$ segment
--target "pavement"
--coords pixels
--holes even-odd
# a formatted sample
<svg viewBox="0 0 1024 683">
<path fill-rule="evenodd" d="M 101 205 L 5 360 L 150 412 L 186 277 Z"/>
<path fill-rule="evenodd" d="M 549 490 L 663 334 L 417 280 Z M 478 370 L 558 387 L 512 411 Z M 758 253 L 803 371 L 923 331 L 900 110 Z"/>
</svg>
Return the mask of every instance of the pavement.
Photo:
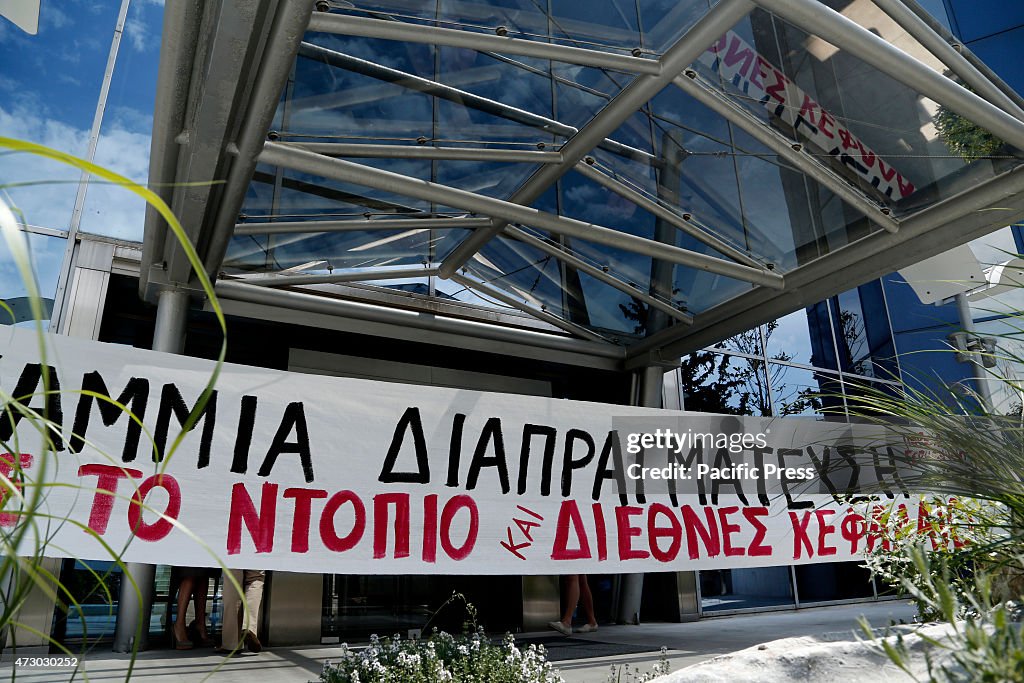
<svg viewBox="0 0 1024 683">
<path fill-rule="evenodd" d="M 659 659 L 661 647 L 665 647 L 673 671 L 720 655 L 781 638 L 858 630 L 857 617 L 864 616 L 874 628 L 913 619 L 914 607 L 906 601 L 878 602 L 704 618 L 697 622 L 602 626 L 598 632 L 565 637 L 552 633 L 530 633 L 517 635 L 517 642 L 543 642 L 567 683 L 602 683 L 607 680 L 613 664 L 647 672 Z M 91 651 L 83 657 L 77 670 L 70 666 L 48 667 L 14 666 L 6 652 L 0 663 L 0 680 L 11 680 L 12 667 L 18 681 L 48 683 L 59 681 L 140 681 L 146 683 L 174 683 L 210 680 L 219 683 L 253 683 L 259 681 L 298 683 L 317 681 L 324 662 L 337 656 L 338 645 L 323 646 L 271 647 L 259 654 L 241 653 L 228 659 L 211 651 L 185 651 L 155 650 L 139 653 L 133 667 L 130 656 L 106 651 Z M 48 655 L 27 651 L 18 654 L 44 657 Z"/>
</svg>

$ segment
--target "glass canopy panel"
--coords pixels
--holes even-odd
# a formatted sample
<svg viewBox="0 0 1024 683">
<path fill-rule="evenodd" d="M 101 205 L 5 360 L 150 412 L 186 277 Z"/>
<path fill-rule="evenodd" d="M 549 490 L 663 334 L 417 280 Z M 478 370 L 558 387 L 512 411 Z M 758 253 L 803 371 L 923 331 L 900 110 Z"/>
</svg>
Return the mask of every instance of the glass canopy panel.
<svg viewBox="0 0 1024 683">
<path fill-rule="evenodd" d="M 334 181 L 288 169 L 278 170 L 260 165 L 254 176 L 254 182 L 280 183 L 281 189 L 275 197 L 276 205 L 273 215 L 329 214 L 396 215 L 428 212 L 432 209 L 428 202 L 365 186 Z M 360 159 L 359 163 L 366 166 L 426 180 L 430 178 L 430 161 L 421 159 Z"/>
<path fill-rule="evenodd" d="M 344 61 L 328 64 L 331 55 L 323 56 L 301 51 L 296 61 L 295 78 L 284 106 L 281 139 L 296 141 L 341 141 L 364 140 L 368 142 L 413 141 L 434 136 L 433 97 L 404 86 L 397 76 L 391 76 L 399 82 L 390 82 L 371 66 Z M 434 79 L 434 46 L 326 34 L 308 33 L 307 41 L 341 55 L 353 57 L 403 73 L 428 79 Z"/>
<path fill-rule="evenodd" d="M 641 25 L 643 29 L 642 39 L 644 52 L 661 54 L 677 41 L 699 19 L 707 13 L 711 3 L 707 0 L 639 0 L 638 5 Z"/>
<path fill-rule="evenodd" d="M 552 104 L 549 61 L 521 57 L 507 58 L 464 48 L 440 47 L 439 52 L 437 81 L 489 100 L 498 105 L 488 110 L 474 104 L 472 100 L 438 100 L 437 128 L 435 138 L 452 141 L 505 143 L 515 146 L 535 146 L 539 143 L 550 145 L 554 140 L 551 133 L 542 128 L 552 117 Z M 502 115 L 500 106 L 521 111 L 510 111 Z"/>
<path fill-rule="evenodd" d="M 586 124 L 599 112 L 632 80 L 634 76 L 605 69 L 560 63 L 554 63 L 552 72 L 555 79 L 555 92 L 557 119 L 562 123 L 578 128 Z M 632 144 L 627 140 L 615 140 L 627 144 Z"/>
<path fill-rule="evenodd" d="M 592 0 L 582 3 L 577 0 L 550 0 L 551 16 L 550 21 L 551 33 L 555 40 L 579 47 L 600 49 L 609 47 L 632 48 L 638 47 L 641 43 L 638 12 L 636 0 Z"/>
<path fill-rule="evenodd" d="M 996 142 L 992 147 L 975 149 L 983 158 L 970 162 L 957 135 L 945 132 L 943 121 L 963 121 L 930 100 L 860 60 L 762 10 L 756 10 L 704 53 L 693 65 L 701 82 L 720 91 L 773 129 L 806 147 L 806 151 L 852 182 L 877 201 L 890 205 L 897 215 L 907 215 L 975 185 L 1018 163 Z M 945 68 L 880 11 L 867 5 L 857 20 L 941 73 Z M 972 124 L 966 124 L 983 137 L 989 134 Z"/>
<path fill-rule="evenodd" d="M 534 0 L 488 0 L 484 1 L 464 0 L 440 0 L 437 4 L 436 16 L 439 26 L 473 31 L 478 30 L 493 33 L 499 27 L 506 27 L 510 36 L 522 39 L 537 39 L 546 40 L 550 32 L 545 4 L 539 4 Z"/>
<path fill-rule="evenodd" d="M 499 199 L 506 199 L 539 167 L 534 164 L 479 161 L 463 161 L 441 160 L 435 162 L 435 180 L 444 185 Z"/>
<path fill-rule="evenodd" d="M 387 267 L 407 267 L 436 263 L 460 241 L 465 238 L 467 231 L 460 229 L 436 229 L 416 228 L 414 220 L 410 219 L 410 228 L 401 230 L 380 230 L 263 235 L 237 235 L 231 240 L 224 266 L 225 272 L 273 272 L 313 263 L 318 266 L 302 269 L 303 275 L 351 269 L 373 269 Z"/>
<path fill-rule="evenodd" d="M 275 124 L 282 140 L 397 144 L 419 149 L 440 146 L 482 150 L 557 150 L 570 135 L 552 133 L 546 119 L 582 129 L 635 77 L 611 70 L 464 49 L 311 33 L 307 40 L 341 55 L 313 55 L 305 47 Z M 988 158 L 968 164 L 937 131 L 935 104 L 862 63 L 758 9 L 694 64 L 699 82 L 742 107 L 757 122 L 777 132 L 898 213 L 907 214 L 984 179 L 1016 161 Z M 590 153 L 594 169 L 648 201 L 659 203 L 707 235 L 787 273 L 880 228 L 736 126 L 670 84 L 607 137 L 635 149 L 634 155 L 599 146 Z M 260 166 L 243 210 L 250 220 L 407 218 L 408 229 L 236 237 L 229 253 L 230 266 L 243 270 L 278 270 L 323 260 L 334 270 L 439 264 L 470 231 L 415 228 L 417 217 L 465 216 L 462 210 L 363 187 Z M 709 9 L 706 0 L 600 0 L 596 3 L 520 0 L 414 3 L 402 1 L 357 4 L 354 13 L 488 33 L 503 25 L 510 36 L 620 52 L 662 53 Z M 502 236 L 489 241 L 467 265 L 469 275 L 534 306 L 597 331 L 624 338 L 648 334 L 646 304 L 526 243 Z M 533 207 L 726 260 L 722 253 L 574 169 L 565 174 Z M 532 163 L 455 160 L 355 158 L 359 163 L 501 199 L 508 199 L 541 166 Z M 656 296 L 696 314 L 752 289 L 747 282 L 675 264 Z M 548 239 L 642 293 L 652 295 L 652 258 L 585 240 L 552 235 L 524 226 L 528 233 Z M 882 16 L 879 32 L 937 68 L 942 68 Z M 446 285 L 443 292 L 465 301 L 486 302 L 488 297 Z M 437 82 L 414 85 L 402 73 Z M 784 86 L 768 92 L 776 73 Z"/>
<path fill-rule="evenodd" d="M 384 17 L 422 19 L 434 19 L 437 13 L 437 0 L 426 2 L 419 0 L 359 0 L 359 3 L 337 3 L 350 10 L 353 4 L 359 11 L 376 16 L 384 15 Z"/>
<path fill-rule="evenodd" d="M 563 282 L 560 262 L 555 258 L 528 245 L 499 237 L 489 242 L 465 267 L 470 277 L 504 291 L 536 309 L 542 309 L 563 319 L 570 320 L 570 311 L 582 306 L 582 302 L 578 300 L 571 305 L 565 300 L 572 296 L 567 292 L 563 298 Z"/>
</svg>

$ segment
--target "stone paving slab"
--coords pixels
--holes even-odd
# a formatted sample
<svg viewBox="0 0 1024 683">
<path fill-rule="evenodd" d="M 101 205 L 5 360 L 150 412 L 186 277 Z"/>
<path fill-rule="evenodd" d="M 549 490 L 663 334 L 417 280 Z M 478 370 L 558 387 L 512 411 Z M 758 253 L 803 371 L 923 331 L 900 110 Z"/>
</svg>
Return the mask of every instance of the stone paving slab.
<svg viewBox="0 0 1024 683">
<path fill-rule="evenodd" d="M 567 683 L 601 683 L 607 679 L 612 664 L 625 664 L 646 671 L 658 661 L 660 648 L 666 646 L 673 670 L 764 642 L 787 637 L 821 635 L 825 633 L 855 630 L 857 616 L 864 615 L 875 628 L 912 618 L 914 611 L 910 604 L 902 601 L 882 602 L 708 618 L 695 622 L 680 624 L 655 623 L 632 626 L 603 626 L 597 633 L 574 636 L 563 646 L 549 634 L 522 634 L 522 641 L 541 636 L 550 649 L 580 647 L 575 641 L 589 641 L 607 650 L 609 645 L 620 644 L 624 653 L 559 661 L 557 665 Z M 241 653 L 229 659 L 209 651 L 184 651 L 156 650 L 139 653 L 130 674 L 130 680 L 148 683 L 188 683 L 208 680 L 217 683 L 253 683 L 257 681 L 304 683 L 317 680 L 324 662 L 337 655 L 338 645 L 265 649 L 261 654 Z M 89 680 L 97 683 L 129 680 L 130 656 L 104 651 L 92 651 L 82 659 Z M 68 668 L 33 668 L 17 667 L 15 680 L 33 683 L 86 680 L 80 669 L 77 673 Z M 0 665 L 0 680 L 11 680 L 12 664 L 5 656 Z"/>
</svg>

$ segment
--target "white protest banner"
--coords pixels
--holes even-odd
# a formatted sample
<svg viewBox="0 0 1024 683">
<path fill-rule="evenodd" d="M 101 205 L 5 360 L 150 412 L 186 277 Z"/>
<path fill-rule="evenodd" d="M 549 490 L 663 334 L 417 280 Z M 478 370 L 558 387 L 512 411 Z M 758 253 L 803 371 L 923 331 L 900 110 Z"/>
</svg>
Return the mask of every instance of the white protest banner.
<svg viewBox="0 0 1024 683">
<path fill-rule="evenodd" d="M 17 410 L 0 414 L 0 436 L 8 452 L 0 458 L 5 491 L 18 484 L 11 453 L 19 455 L 26 487 L 47 481 L 40 525 L 28 542 L 45 540 L 47 555 L 109 560 L 99 540 L 124 551 L 125 561 L 213 566 L 220 557 L 228 566 L 350 574 L 534 574 L 657 571 L 847 560 L 879 542 L 879 512 L 888 499 L 903 503 L 908 519 L 927 518 L 898 475 L 892 445 L 879 446 L 873 428 L 796 419 L 777 420 L 687 413 L 300 374 L 225 364 L 214 392 L 171 458 L 160 457 L 187 420 L 215 366 L 209 361 L 47 334 L 45 364 L 41 364 L 38 338 L 27 330 L 0 330 L 0 388 L 43 413 L 59 425 L 55 452 L 43 457 L 41 432 Z M 872 481 L 881 501 L 873 508 L 841 502 L 841 495 L 864 489 Z M 8 532 L 23 520 L 9 495 L 0 526 Z M 95 399 L 92 392 L 112 397 L 138 415 L 145 429 L 114 406 Z M 44 399 L 42 377 L 49 371 L 51 393 Z M 875 439 L 870 446 L 856 446 L 854 437 Z M 196 542 L 184 529 L 199 536 L 209 549 Z"/>
</svg>

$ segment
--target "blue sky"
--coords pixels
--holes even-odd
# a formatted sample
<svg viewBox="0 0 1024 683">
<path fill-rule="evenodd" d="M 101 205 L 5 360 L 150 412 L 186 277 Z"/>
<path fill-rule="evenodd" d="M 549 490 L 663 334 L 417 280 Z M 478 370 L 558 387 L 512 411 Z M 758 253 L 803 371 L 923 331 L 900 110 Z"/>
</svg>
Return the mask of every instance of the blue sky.
<svg viewBox="0 0 1024 683">
<path fill-rule="evenodd" d="M 121 1 L 117 0 L 42 0 L 39 33 L 33 37 L 0 17 L 0 134 L 40 143 L 84 157 Z M 146 180 L 163 7 L 163 0 L 131 0 L 95 161 L 142 183 Z M 23 154 L 0 156 L 0 184 L 43 181 L 47 184 L 10 189 L 9 196 L 23 212 L 26 223 L 65 230 L 70 222 L 76 189 L 77 171 Z M 121 188 L 91 184 L 83 216 L 82 230 L 130 239 L 141 239 L 143 204 Z"/>
</svg>

